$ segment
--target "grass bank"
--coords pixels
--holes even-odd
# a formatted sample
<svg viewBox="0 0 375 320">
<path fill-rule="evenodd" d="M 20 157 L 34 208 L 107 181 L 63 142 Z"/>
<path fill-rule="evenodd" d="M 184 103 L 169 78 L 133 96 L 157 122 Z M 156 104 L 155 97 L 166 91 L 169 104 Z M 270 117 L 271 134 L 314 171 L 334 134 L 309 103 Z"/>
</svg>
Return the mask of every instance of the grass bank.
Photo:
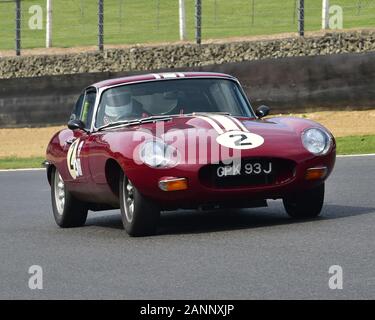
<svg viewBox="0 0 375 320">
<path fill-rule="evenodd" d="M 364 136 L 354 136 L 340 137 L 336 139 L 337 143 L 337 153 L 342 155 L 359 154 L 366 154 L 375 153 L 375 135 L 366 135 Z"/>
<path fill-rule="evenodd" d="M 11 157 L 7 157 L 5 158 L 0 158 L 0 169 L 12 169 L 33 168 L 41 168 L 42 166 L 42 162 L 44 161 L 44 157 L 31 157 L 25 158 Z"/>
</svg>

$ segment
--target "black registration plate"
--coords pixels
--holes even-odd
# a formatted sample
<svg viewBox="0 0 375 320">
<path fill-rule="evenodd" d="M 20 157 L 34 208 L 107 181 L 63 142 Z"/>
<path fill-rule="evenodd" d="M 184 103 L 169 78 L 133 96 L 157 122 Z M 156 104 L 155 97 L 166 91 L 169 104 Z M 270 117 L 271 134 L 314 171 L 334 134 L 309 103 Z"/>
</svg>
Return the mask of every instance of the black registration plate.
<svg viewBox="0 0 375 320">
<path fill-rule="evenodd" d="M 270 184 L 275 181 L 276 173 L 277 169 L 274 163 L 270 160 L 265 160 L 246 160 L 239 161 L 229 165 L 217 165 L 212 168 L 211 174 L 215 184 L 218 186 L 228 187 L 232 186 L 261 185 Z"/>
</svg>

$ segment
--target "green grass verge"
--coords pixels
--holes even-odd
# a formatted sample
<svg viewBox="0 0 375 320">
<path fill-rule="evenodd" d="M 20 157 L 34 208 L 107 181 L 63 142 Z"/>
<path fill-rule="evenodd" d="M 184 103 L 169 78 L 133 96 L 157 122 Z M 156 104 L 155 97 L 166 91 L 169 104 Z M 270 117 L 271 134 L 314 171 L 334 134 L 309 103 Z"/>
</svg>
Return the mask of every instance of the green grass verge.
<svg viewBox="0 0 375 320">
<path fill-rule="evenodd" d="M 298 21 L 295 0 L 204 0 L 202 4 L 202 35 L 204 39 L 273 34 L 289 32 L 297 32 Z M 178 0 L 104 0 L 104 34 L 105 44 L 128 44 L 177 41 L 179 36 Z M 89 0 L 59 0 L 53 2 L 53 47 L 67 47 L 93 45 L 97 45 L 97 1 Z M 352 28 L 375 27 L 375 0 L 331 0 L 330 5 L 340 5 L 343 9 L 343 28 Z M 33 5 L 39 5 L 45 14 L 46 0 L 22 0 L 22 48 L 45 47 L 45 33 L 44 20 L 42 30 L 30 30 L 29 21 L 33 14 L 29 14 L 29 9 L 33 10 Z M 14 25 L 15 6 L 13 1 L 0 1 L 0 49 L 13 49 L 15 36 Z M 305 30 L 310 31 L 321 30 L 321 0 L 306 0 L 305 5 Z M 186 20 L 188 40 L 194 40 L 195 10 L 195 0 L 185 0 L 186 6 Z"/>
<path fill-rule="evenodd" d="M 375 153 L 375 135 L 369 135 L 367 136 L 355 136 L 341 137 L 336 139 L 337 145 L 337 154 L 347 155 L 354 154 L 366 154 Z M 41 164 L 45 159 L 42 157 L 21 158 L 13 157 L 8 157 L 6 158 L 0 158 L 0 169 L 8 169 L 31 168 L 42 168 Z"/>
<path fill-rule="evenodd" d="M 0 169 L 11 169 L 32 168 L 40 168 L 42 167 L 42 163 L 45 159 L 46 158 L 42 157 L 20 158 L 14 157 L 8 157 L 4 158 L 0 158 Z"/>
<path fill-rule="evenodd" d="M 348 154 L 364 154 L 375 153 L 375 135 L 369 135 L 365 136 L 352 136 L 336 138 L 337 146 L 337 153 L 345 155 Z"/>
</svg>

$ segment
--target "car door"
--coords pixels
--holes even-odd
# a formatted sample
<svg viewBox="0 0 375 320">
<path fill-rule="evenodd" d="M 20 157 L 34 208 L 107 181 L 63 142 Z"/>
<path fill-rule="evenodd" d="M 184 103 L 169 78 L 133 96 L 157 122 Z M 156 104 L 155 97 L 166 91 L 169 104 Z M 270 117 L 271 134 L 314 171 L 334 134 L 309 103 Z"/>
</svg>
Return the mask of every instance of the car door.
<svg viewBox="0 0 375 320">
<path fill-rule="evenodd" d="M 70 130 L 70 134 L 66 138 L 63 149 L 66 153 L 66 159 L 68 171 L 68 175 L 67 181 L 76 184 L 88 183 L 90 180 L 90 169 L 88 164 L 89 150 L 87 143 L 89 138 L 92 119 L 94 111 L 96 96 L 96 88 L 89 88 L 80 96 L 76 104 L 70 119 L 79 119 L 85 124 L 85 130 Z"/>
</svg>

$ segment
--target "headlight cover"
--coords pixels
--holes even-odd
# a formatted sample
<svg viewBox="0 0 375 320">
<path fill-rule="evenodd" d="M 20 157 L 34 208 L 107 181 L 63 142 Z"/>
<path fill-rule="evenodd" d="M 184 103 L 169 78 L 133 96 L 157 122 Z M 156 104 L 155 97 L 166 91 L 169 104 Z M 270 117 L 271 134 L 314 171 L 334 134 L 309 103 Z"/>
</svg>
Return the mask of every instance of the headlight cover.
<svg viewBox="0 0 375 320">
<path fill-rule="evenodd" d="M 149 166 L 153 168 L 169 168 L 174 166 L 178 164 L 178 153 L 177 149 L 167 144 L 162 141 L 156 140 L 151 140 L 143 143 L 139 150 L 139 155 L 142 162 Z"/>
<path fill-rule="evenodd" d="M 305 130 L 302 134 L 302 142 L 305 148 L 310 152 L 315 155 L 325 155 L 329 150 L 332 144 L 332 139 L 328 132 L 322 129 L 318 128 L 312 128 Z"/>
</svg>

